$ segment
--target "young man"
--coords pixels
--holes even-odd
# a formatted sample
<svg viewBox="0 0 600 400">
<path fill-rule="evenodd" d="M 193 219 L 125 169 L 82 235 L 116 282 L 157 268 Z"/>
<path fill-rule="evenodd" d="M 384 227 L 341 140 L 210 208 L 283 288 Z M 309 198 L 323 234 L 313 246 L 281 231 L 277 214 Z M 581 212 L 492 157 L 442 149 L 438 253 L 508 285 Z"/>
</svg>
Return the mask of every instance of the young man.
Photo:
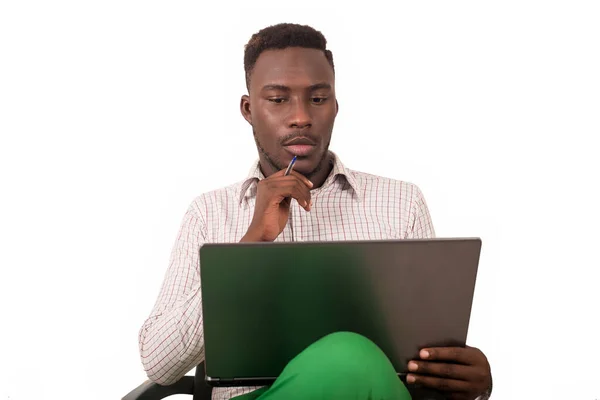
<svg viewBox="0 0 600 400">
<path fill-rule="evenodd" d="M 419 188 L 412 184 L 358 172 L 346 168 L 336 154 L 328 150 L 338 106 L 336 98 L 333 57 L 322 34 L 307 26 L 281 24 L 266 28 L 252 36 L 245 49 L 244 62 L 248 92 L 241 100 L 241 112 L 252 128 L 260 158 L 244 181 L 200 196 L 194 200 L 186 213 L 172 253 L 169 268 L 153 311 L 140 330 L 139 345 L 143 365 L 150 379 L 162 385 L 172 384 L 204 359 L 200 286 L 199 248 L 204 243 L 215 242 L 274 241 L 311 241 L 433 238 L 434 232 L 426 202 Z M 341 333 L 331 335 L 312 345 L 291 362 L 274 385 L 268 388 L 217 388 L 213 393 L 219 400 L 235 397 L 269 399 L 312 398 L 342 398 L 404 399 L 410 397 L 385 356 L 373 343 L 357 335 Z M 485 355 L 476 348 L 423 348 L 419 359 L 409 363 L 408 385 L 415 383 L 438 390 L 455 399 L 485 398 L 491 387 L 491 371 Z M 291 174 L 284 176 L 287 165 L 295 155 L 298 159 Z"/>
</svg>

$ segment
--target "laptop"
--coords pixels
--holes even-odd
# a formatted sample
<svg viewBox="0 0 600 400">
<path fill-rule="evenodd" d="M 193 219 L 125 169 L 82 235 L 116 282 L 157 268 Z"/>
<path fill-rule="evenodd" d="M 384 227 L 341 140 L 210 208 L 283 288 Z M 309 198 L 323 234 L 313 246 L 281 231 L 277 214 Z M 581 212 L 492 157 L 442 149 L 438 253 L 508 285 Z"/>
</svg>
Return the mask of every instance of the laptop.
<svg viewBox="0 0 600 400">
<path fill-rule="evenodd" d="M 210 386 L 259 386 L 272 384 L 289 361 L 311 344 L 330 333 L 348 331 L 360 334 L 375 342 L 389 358 L 401 379 L 406 377 L 408 360 L 417 357 L 420 348 L 434 346 L 464 346 L 466 342 L 482 239 L 477 238 L 378 240 L 376 241 L 311 242 L 294 242 L 206 244 L 201 247 L 200 255 L 205 353 L 206 381 Z"/>
</svg>

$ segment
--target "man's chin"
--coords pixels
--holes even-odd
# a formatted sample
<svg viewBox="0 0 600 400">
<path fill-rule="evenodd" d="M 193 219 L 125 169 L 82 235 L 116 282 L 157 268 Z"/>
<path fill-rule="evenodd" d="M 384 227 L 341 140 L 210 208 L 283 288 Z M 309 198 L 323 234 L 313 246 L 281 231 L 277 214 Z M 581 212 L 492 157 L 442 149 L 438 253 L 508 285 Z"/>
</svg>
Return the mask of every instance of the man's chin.
<svg viewBox="0 0 600 400">
<path fill-rule="evenodd" d="M 294 168 L 294 170 L 300 173 L 309 179 L 310 179 L 320 171 L 323 169 L 328 152 L 327 150 L 325 153 L 317 155 L 305 156 L 307 157 L 298 156 Z"/>
<path fill-rule="evenodd" d="M 319 159 L 314 157 L 308 156 L 295 156 L 297 157 L 296 161 L 294 165 L 294 171 L 301 173 L 305 175 L 312 173 L 318 166 L 319 162 Z M 288 164 L 283 167 L 287 169 Z"/>
</svg>

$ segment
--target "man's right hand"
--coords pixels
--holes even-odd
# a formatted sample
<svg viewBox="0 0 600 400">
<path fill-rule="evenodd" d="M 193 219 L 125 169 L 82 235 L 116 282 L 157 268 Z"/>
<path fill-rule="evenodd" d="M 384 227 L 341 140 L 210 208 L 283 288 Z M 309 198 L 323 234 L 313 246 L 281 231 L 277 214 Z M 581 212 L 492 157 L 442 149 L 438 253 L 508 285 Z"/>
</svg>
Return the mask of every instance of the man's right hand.
<svg viewBox="0 0 600 400">
<path fill-rule="evenodd" d="M 284 176 L 286 170 L 281 170 L 258 183 L 255 207 L 253 218 L 247 232 L 241 240 L 241 242 L 274 241 L 284 229 L 288 221 L 291 199 L 294 198 L 306 211 L 310 211 L 311 207 L 311 200 L 310 189 L 314 186 L 308 179 L 299 173 L 292 170 L 289 175 Z"/>
</svg>

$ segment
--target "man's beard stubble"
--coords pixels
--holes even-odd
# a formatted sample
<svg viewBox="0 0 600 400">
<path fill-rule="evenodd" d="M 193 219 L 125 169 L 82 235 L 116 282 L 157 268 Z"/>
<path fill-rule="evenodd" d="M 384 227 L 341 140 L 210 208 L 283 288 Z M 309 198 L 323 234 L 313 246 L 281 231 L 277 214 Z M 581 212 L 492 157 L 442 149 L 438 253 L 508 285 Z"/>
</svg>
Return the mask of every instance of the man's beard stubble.
<svg viewBox="0 0 600 400">
<path fill-rule="evenodd" d="M 266 151 L 259 141 L 255 130 L 253 128 L 253 134 L 256 145 L 258 150 L 260 154 L 262 154 L 269 164 L 277 171 L 287 168 L 287 165 L 281 162 L 278 157 L 272 156 Z M 304 174 L 306 178 L 310 179 L 312 177 L 323 169 L 324 159 L 328 156 L 329 152 L 328 150 L 330 142 L 328 142 L 322 155 L 316 167 L 311 171 L 308 174 Z"/>
</svg>

